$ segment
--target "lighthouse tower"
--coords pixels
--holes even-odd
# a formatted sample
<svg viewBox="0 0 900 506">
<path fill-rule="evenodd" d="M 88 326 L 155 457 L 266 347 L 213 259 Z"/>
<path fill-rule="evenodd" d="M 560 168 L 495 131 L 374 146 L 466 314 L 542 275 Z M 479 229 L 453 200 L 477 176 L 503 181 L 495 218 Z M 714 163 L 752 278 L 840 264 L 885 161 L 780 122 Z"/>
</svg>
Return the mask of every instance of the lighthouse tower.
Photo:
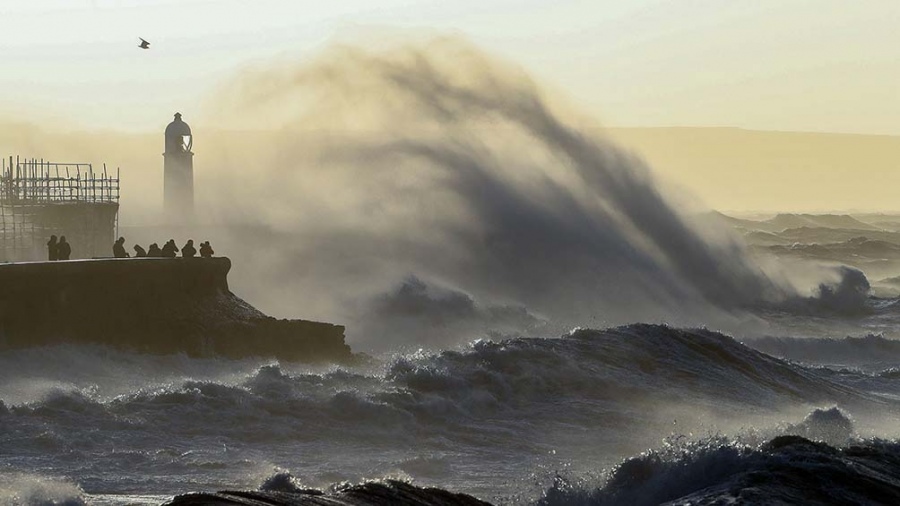
<svg viewBox="0 0 900 506">
<path fill-rule="evenodd" d="M 174 120 L 165 128 L 164 177 L 164 208 L 167 221 L 172 224 L 188 222 L 193 219 L 194 202 L 193 185 L 193 168 L 192 137 L 191 130 L 188 124 L 182 121 L 180 113 L 175 113 Z"/>
</svg>

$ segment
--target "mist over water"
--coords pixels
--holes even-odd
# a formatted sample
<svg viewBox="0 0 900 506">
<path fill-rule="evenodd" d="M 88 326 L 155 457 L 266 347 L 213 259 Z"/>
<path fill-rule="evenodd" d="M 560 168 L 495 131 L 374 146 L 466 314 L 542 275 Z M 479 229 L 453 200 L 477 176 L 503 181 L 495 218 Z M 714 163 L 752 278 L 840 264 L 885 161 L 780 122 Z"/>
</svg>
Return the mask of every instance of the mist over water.
<svg viewBox="0 0 900 506">
<path fill-rule="evenodd" d="M 294 283 L 292 289 L 334 302 L 325 312 L 352 322 L 351 328 L 374 328 L 371 298 L 399 315 L 408 304 L 404 325 L 416 319 L 428 322 L 460 300 L 468 298 L 481 321 L 491 307 L 515 308 L 524 314 L 521 327 L 528 328 L 536 319 L 561 325 L 607 325 L 635 321 L 665 321 L 681 324 L 734 323 L 732 312 L 798 295 L 788 281 L 765 274 L 748 256 L 739 239 L 715 223 L 704 221 L 701 231 L 666 196 L 641 158 L 582 128 L 589 121 L 558 106 L 524 70 L 494 58 L 459 40 L 443 39 L 420 46 L 403 46 L 374 53 L 352 47 L 334 47 L 309 63 L 283 63 L 246 72 L 218 95 L 213 107 L 224 125 L 281 125 L 249 170 L 246 159 L 220 167 L 231 184 L 213 208 L 225 222 L 257 218 L 280 236 L 263 261 L 272 261 L 272 284 Z M 413 295 L 408 280 L 459 296 L 455 302 L 423 290 Z"/>
</svg>

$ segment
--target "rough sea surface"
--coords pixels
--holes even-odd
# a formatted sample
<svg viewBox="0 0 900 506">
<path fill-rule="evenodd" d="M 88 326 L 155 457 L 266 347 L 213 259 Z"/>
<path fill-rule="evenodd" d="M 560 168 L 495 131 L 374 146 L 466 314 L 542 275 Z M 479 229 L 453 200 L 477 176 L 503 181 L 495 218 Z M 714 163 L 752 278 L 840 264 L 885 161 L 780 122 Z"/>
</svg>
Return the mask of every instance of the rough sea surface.
<svg viewBox="0 0 900 506">
<path fill-rule="evenodd" d="M 5 501 L 24 504 L 161 503 L 179 492 L 254 489 L 287 472 L 298 487 L 323 489 L 367 480 L 398 479 L 472 495 L 493 503 L 546 504 L 658 504 L 716 486 L 702 494 L 728 494 L 750 475 L 771 474 L 790 481 L 794 456 L 819 451 L 828 466 L 845 467 L 900 458 L 893 441 L 900 401 L 895 364 L 881 363 L 882 370 L 801 364 L 771 357 L 718 332 L 639 324 L 603 330 L 576 330 L 564 336 L 476 341 L 457 350 L 380 357 L 363 366 L 315 368 L 295 364 L 141 355 L 101 348 L 65 346 L 6 352 L 0 358 L 0 456 L 0 492 Z M 848 363 L 864 359 L 884 344 L 871 338 L 844 355 Z M 770 441 L 785 434 L 795 434 L 835 446 L 788 445 Z M 756 493 L 761 498 L 790 493 L 775 481 Z"/>
</svg>

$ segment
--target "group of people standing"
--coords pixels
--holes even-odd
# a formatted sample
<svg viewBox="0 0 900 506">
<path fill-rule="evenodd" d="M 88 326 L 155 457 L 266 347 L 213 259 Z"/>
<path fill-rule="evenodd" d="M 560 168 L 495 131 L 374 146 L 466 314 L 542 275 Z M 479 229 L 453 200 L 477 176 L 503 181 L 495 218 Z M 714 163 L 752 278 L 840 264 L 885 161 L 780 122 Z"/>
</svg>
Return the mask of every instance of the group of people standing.
<svg viewBox="0 0 900 506">
<path fill-rule="evenodd" d="M 67 241 L 65 236 L 61 236 L 57 239 L 57 235 L 51 235 L 51 236 L 47 244 L 48 248 L 48 261 L 69 260 L 72 251 L 71 246 Z"/>
<path fill-rule="evenodd" d="M 182 258 L 195 258 L 199 252 L 201 258 L 210 258 L 215 254 L 208 240 L 200 244 L 199 251 L 194 246 L 193 240 L 189 239 L 185 245 L 179 250 L 174 240 L 170 238 L 161 249 L 157 243 L 150 244 L 148 251 L 136 243 L 133 247 L 135 252 L 134 257 L 144 257 L 175 258 L 180 250 Z M 72 252 L 71 244 L 67 242 L 66 237 L 52 235 L 47 243 L 49 261 L 69 260 Z M 124 237 L 120 237 L 113 245 L 113 253 L 115 258 L 127 258 L 132 257 L 126 250 L 124 245 L 125 241 Z"/>
<path fill-rule="evenodd" d="M 193 239 L 189 239 L 185 245 L 179 250 L 174 240 L 170 238 L 161 249 L 157 243 L 152 243 L 147 250 L 136 244 L 133 247 L 135 253 L 134 257 L 175 258 L 180 250 L 182 258 L 195 258 L 199 251 L 194 247 Z M 124 247 L 125 237 L 120 237 L 115 243 L 113 247 L 113 253 L 116 258 L 129 258 L 130 256 Z M 213 256 L 214 252 L 210 245 L 209 241 L 205 241 L 200 244 L 199 253 L 202 258 L 209 258 Z"/>
</svg>

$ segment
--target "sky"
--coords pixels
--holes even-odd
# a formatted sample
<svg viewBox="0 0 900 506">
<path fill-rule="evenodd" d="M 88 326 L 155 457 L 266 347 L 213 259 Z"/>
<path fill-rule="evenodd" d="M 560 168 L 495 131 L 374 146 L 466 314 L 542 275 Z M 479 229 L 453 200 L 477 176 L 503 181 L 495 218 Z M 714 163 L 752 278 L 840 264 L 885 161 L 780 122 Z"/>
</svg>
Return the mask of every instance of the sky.
<svg viewBox="0 0 900 506">
<path fill-rule="evenodd" d="M 100 129 L 156 131 L 179 109 L 188 117 L 223 82 L 240 69 L 274 60 L 309 58 L 333 42 L 358 39 L 374 42 L 383 37 L 451 34 L 464 37 L 488 51 L 517 63 L 607 126 L 723 126 L 768 130 L 900 135 L 898 84 L 900 80 L 900 3 L 895 0 L 755 0 L 751 2 L 630 0 L 626 1 L 466 0 L 334 0 L 330 1 L 248 0 L 0 0 L 0 44 L 4 65 L 0 77 L 0 114 L 10 119 Z M 138 49 L 139 36 L 151 41 L 151 50 Z"/>
</svg>

